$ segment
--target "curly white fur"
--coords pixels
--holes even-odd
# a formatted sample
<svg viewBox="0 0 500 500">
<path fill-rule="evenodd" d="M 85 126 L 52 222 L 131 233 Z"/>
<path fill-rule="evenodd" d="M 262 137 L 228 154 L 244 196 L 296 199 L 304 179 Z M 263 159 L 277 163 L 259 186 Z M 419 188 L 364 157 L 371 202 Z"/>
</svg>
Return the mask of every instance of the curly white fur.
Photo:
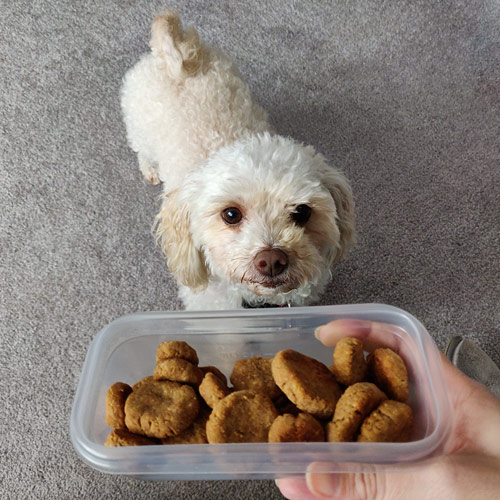
<svg viewBox="0 0 500 500">
<path fill-rule="evenodd" d="M 178 15 L 167 11 L 155 18 L 152 29 L 151 50 L 125 76 L 120 98 L 130 146 L 137 152 L 140 169 L 149 181 L 164 184 L 163 203 L 156 222 L 157 235 L 171 271 L 179 280 L 181 297 L 187 309 L 221 309 L 242 307 L 243 302 L 252 305 L 304 305 L 315 301 L 328 282 L 332 264 L 341 260 L 354 241 L 354 212 L 351 190 L 343 174 L 330 166 L 313 148 L 274 134 L 265 112 L 253 99 L 248 87 L 225 56 L 201 43 L 194 28 L 183 32 Z M 286 266 L 274 272 L 265 272 L 260 256 L 273 248 L 285 255 Z M 221 215 L 229 207 L 242 217 L 236 224 L 226 222 Z M 297 208 L 305 205 L 311 210 L 307 220 L 296 222 Z"/>
</svg>

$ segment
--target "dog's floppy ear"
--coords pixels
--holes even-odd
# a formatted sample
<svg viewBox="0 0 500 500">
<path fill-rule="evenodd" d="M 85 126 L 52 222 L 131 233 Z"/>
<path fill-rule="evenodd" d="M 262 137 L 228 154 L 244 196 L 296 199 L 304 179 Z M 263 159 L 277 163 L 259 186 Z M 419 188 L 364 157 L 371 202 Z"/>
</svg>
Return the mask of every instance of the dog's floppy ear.
<svg viewBox="0 0 500 500">
<path fill-rule="evenodd" d="M 164 196 L 160 212 L 156 217 L 156 237 L 167 260 L 169 268 L 182 284 L 194 290 L 204 289 L 207 285 L 209 276 L 202 252 L 195 246 L 190 229 L 190 217 L 188 205 L 179 200 L 179 190 L 175 190 Z"/>
<path fill-rule="evenodd" d="M 323 185 L 327 188 L 335 202 L 337 213 L 337 223 L 340 233 L 340 247 L 338 252 L 334 259 L 334 263 L 341 261 L 349 249 L 356 244 L 355 231 L 355 223 L 354 202 L 351 188 L 347 179 L 342 172 L 327 165 L 324 159 L 320 168 L 320 174 Z"/>
</svg>

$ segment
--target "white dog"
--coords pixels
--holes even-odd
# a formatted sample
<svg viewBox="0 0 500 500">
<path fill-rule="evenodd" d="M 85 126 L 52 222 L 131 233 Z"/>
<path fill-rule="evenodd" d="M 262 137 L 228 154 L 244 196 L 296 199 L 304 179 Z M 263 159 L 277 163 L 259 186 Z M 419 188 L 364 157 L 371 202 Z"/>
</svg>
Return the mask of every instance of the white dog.
<svg viewBox="0 0 500 500">
<path fill-rule="evenodd" d="M 312 148 L 274 134 L 266 113 L 253 99 L 247 85 L 242 80 L 231 62 L 224 55 L 200 42 L 197 32 L 191 28 L 184 32 L 177 14 L 166 11 L 153 20 L 151 50 L 125 76 L 121 96 L 121 103 L 130 146 L 137 153 L 140 170 L 151 183 L 164 182 L 163 201 L 156 223 L 157 235 L 171 271 L 179 280 L 181 297 L 187 309 L 224 309 L 273 305 L 306 305 L 316 300 L 330 278 L 332 265 L 342 259 L 354 241 L 354 211 L 351 190 L 345 177 Z"/>
</svg>

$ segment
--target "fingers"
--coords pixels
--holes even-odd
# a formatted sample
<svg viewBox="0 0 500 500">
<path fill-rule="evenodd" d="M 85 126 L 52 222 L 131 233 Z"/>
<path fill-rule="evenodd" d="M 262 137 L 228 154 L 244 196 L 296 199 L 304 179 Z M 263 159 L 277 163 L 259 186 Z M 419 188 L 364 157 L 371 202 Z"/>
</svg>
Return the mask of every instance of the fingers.
<svg viewBox="0 0 500 500">
<path fill-rule="evenodd" d="M 316 337 L 326 346 L 335 346 L 339 340 L 347 336 L 357 338 L 362 341 L 365 349 L 370 352 L 379 347 L 387 347 L 393 350 L 399 354 L 406 360 L 412 359 L 412 347 L 407 333 L 400 328 L 394 325 L 363 320 L 353 319 L 340 319 L 318 327 L 315 333 Z"/>
<path fill-rule="evenodd" d="M 287 478 L 276 480 L 276 484 L 280 491 L 283 496 L 289 500 L 316 500 L 317 496 L 310 491 L 306 483 L 305 476 L 301 477 L 295 477 Z"/>
<path fill-rule="evenodd" d="M 282 494 L 289 500 L 307 500 L 320 499 L 343 500 L 387 500 L 393 498 L 405 498 L 405 500 L 424 500 L 422 492 L 404 466 L 394 474 L 387 473 L 385 466 L 370 466 L 365 463 L 365 469 L 374 472 L 354 473 L 326 473 L 332 468 L 332 464 L 319 462 L 310 464 L 305 478 L 284 478 L 276 482 Z M 415 475 L 415 469 L 411 472 Z"/>
<path fill-rule="evenodd" d="M 305 479 L 299 478 L 279 479 L 279 486 L 281 493 L 290 500 L 307 500 L 320 499 L 343 500 L 386 500 L 403 498 L 407 500 L 443 500 L 451 498 L 465 498 L 497 499 L 500 488 L 500 459 L 485 455 L 458 455 L 441 457 L 413 464 L 388 466 L 364 464 L 364 472 L 350 473 L 330 473 L 324 472 L 332 469 L 332 464 L 320 462 L 310 464 Z"/>
<path fill-rule="evenodd" d="M 405 332 L 394 325 L 363 320 L 351 319 L 344 319 L 334 321 L 319 327 L 314 334 L 325 346 L 335 346 L 339 340 L 347 336 L 360 339 L 367 351 L 371 351 L 380 346 L 388 347 L 397 352 L 408 362 L 414 358 L 409 341 L 405 339 Z M 475 383 L 461 372 L 447 359 L 445 355 L 439 352 L 439 358 L 442 363 L 443 372 L 446 384 L 451 391 L 451 396 L 457 395 L 459 399 L 464 399 L 461 394 L 468 396 L 472 390 L 477 388 Z"/>
<path fill-rule="evenodd" d="M 500 423 L 500 402 L 494 395 L 483 386 L 469 378 L 461 372 L 441 353 L 427 351 L 426 363 L 441 363 L 443 373 L 445 389 L 441 389 L 441 397 L 449 398 L 453 409 L 453 420 L 457 426 L 459 422 L 462 434 L 468 437 L 470 451 L 487 450 L 495 455 L 500 452 L 500 426 L 492 423 L 496 421 Z M 316 337 L 324 344 L 328 346 L 335 346 L 338 341 L 347 336 L 358 338 L 362 341 L 365 349 L 371 352 L 374 348 L 383 346 L 391 348 L 405 360 L 409 373 L 413 371 L 414 375 L 426 369 L 421 360 L 415 357 L 414 343 L 407 333 L 394 325 L 355 319 L 343 319 L 333 321 L 318 328 L 315 333 Z M 448 452 L 456 447 L 455 439 L 449 438 L 445 448 Z"/>
<path fill-rule="evenodd" d="M 290 500 L 314 500 L 320 498 L 326 498 L 334 500 L 387 500 L 393 498 L 405 498 L 405 500 L 425 500 L 421 493 L 420 488 L 416 487 L 413 495 L 411 491 L 413 480 L 406 466 L 397 466 L 390 469 L 383 465 L 379 466 L 364 464 L 365 470 L 370 470 L 374 472 L 354 473 L 338 473 L 324 472 L 332 470 L 332 463 L 315 462 L 309 466 L 305 477 L 297 477 L 285 478 L 275 481 L 284 497 Z M 417 470 L 424 469 L 426 467 L 411 467 L 411 474 L 415 474 Z"/>
<path fill-rule="evenodd" d="M 357 337 L 364 342 L 375 344 L 383 343 L 392 348 L 398 348 L 401 342 L 397 333 L 402 331 L 398 328 L 391 324 L 381 323 L 366 320 L 350 319 L 341 319 L 329 323 L 318 328 L 315 333 L 318 339 L 324 344 L 328 346 L 334 346 L 341 339 L 347 336 Z"/>
<path fill-rule="evenodd" d="M 309 500 L 320 499 L 343 500 L 388 500 L 394 498 L 405 498 L 405 500 L 424 500 L 428 499 L 436 500 L 433 496 L 425 497 L 417 483 L 418 480 L 424 479 L 422 475 L 417 475 L 417 481 L 410 474 L 405 472 L 405 468 L 391 473 L 386 473 L 383 466 L 372 466 L 373 472 L 353 473 L 332 473 L 322 472 L 331 468 L 331 464 L 316 462 L 309 466 L 305 478 L 290 478 L 280 479 L 277 483 L 281 493 L 289 500 Z"/>
<path fill-rule="evenodd" d="M 398 465 L 392 466 L 364 464 L 364 472 L 330 474 L 322 472 L 331 468 L 331 464 L 318 462 L 310 464 L 306 476 L 306 482 L 310 492 L 314 494 L 316 498 L 326 498 L 334 500 L 386 500 L 400 498 L 407 500 L 437 500 L 429 489 L 423 494 L 421 487 L 422 481 L 430 487 L 428 480 L 435 477 L 433 471 L 435 462 L 431 461 L 417 465 Z"/>
</svg>

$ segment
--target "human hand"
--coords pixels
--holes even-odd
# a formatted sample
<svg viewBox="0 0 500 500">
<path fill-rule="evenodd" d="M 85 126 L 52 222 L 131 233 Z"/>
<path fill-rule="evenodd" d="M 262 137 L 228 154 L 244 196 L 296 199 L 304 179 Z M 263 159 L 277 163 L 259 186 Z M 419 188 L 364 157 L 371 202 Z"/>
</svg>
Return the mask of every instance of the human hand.
<svg viewBox="0 0 500 500">
<path fill-rule="evenodd" d="M 370 472 L 333 474 L 321 472 L 327 468 L 327 464 L 317 462 L 310 464 L 305 477 L 284 478 L 276 482 L 281 492 L 288 500 L 311 500 L 319 498 L 350 500 L 391 500 L 395 499 L 418 500 L 465 499 L 498 500 L 500 495 L 500 401 L 482 385 L 467 377 L 451 364 L 445 356 L 441 354 L 445 382 L 452 407 L 452 418 L 450 434 L 444 445 L 443 455 L 416 464 L 395 466 L 374 465 Z M 344 336 L 358 337 L 366 345 L 388 346 L 404 357 L 401 347 L 387 332 L 388 325 L 362 320 L 337 320 L 321 327 L 316 332 L 317 337 L 324 345 L 333 346 Z"/>
</svg>

